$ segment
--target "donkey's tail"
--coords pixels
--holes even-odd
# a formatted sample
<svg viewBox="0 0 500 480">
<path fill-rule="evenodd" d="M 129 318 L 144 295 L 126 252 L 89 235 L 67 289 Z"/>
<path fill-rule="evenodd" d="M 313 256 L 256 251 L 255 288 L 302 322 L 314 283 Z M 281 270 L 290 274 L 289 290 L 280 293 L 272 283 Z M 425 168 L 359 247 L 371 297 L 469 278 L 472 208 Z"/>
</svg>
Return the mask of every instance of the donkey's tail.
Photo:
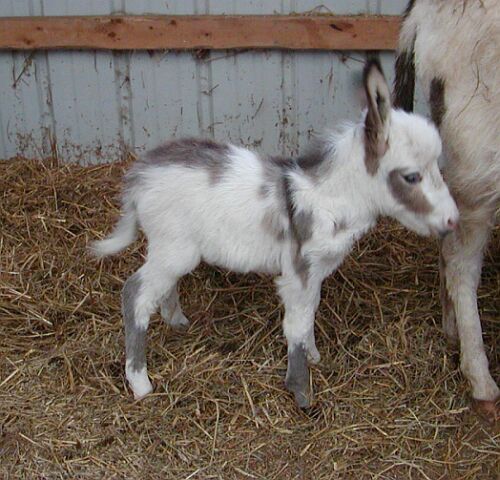
<svg viewBox="0 0 500 480">
<path fill-rule="evenodd" d="M 123 204 L 122 212 L 122 216 L 116 225 L 113 232 L 105 239 L 93 242 L 89 247 L 90 252 L 99 258 L 115 254 L 124 249 L 135 240 L 137 236 L 138 224 L 137 214 L 135 206 L 132 201 Z"/>
</svg>

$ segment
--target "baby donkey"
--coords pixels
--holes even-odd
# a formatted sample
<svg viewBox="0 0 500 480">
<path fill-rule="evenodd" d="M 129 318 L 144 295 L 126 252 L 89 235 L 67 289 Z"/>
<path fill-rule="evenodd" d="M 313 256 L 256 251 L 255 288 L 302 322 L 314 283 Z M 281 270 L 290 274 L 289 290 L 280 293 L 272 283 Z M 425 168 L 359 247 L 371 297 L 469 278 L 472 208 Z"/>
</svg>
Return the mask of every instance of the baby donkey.
<svg viewBox="0 0 500 480">
<path fill-rule="evenodd" d="M 441 142 L 436 128 L 424 118 L 391 108 L 389 90 L 379 63 L 371 59 L 364 68 L 364 85 L 369 105 L 359 123 L 347 126 L 340 133 L 329 132 L 318 138 L 304 155 L 297 158 L 263 157 L 242 147 L 205 140 L 187 139 L 170 142 L 147 153 L 126 174 L 121 218 L 111 236 L 92 245 L 93 252 L 100 257 L 119 252 L 133 241 L 139 225 L 149 240 L 146 263 L 124 283 L 122 302 L 126 340 L 126 376 L 137 399 L 153 391 L 146 368 L 146 333 L 150 317 L 159 307 L 166 322 L 174 326 L 187 326 L 188 322 L 180 307 L 176 286 L 179 279 L 191 271 L 202 261 L 238 272 L 265 272 L 279 275 L 275 283 L 285 308 L 283 326 L 288 346 L 286 384 L 300 407 L 310 406 L 308 362 L 315 363 L 321 359 L 314 338 L 314 316 L 320 300 L 320 289 L 323 279 L 337 269 L 356 241 L 375 224 L 380 215 L 390 216 L 421 235 L 444 234 L 454 229 L 458 219 L 458 211 L 438 169 Z"/>
</svg>

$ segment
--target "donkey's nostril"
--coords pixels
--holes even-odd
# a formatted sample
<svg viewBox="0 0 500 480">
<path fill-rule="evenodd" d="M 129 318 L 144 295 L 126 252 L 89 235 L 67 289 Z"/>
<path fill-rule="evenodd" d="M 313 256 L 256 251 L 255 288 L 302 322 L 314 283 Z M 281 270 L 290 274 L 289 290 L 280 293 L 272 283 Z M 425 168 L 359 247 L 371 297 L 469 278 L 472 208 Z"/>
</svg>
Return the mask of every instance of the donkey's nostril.
<svg viewBox="0 0 500 480">
<path fill-rule="evenodd" d="M 442 229 L 439 230 L 439 236 L 444 237 L 449 234 L 457 228 L 458 222 L 458 217 L 449 217 L 446 221 L 445 219 Z"/>
<path fill-rule="evenodd" d="M 455 230 L 456 227 L 458 222 L 454 219 L 453 218 L 449 218 L 446 225 L 449 230 Z"/>
</svg>

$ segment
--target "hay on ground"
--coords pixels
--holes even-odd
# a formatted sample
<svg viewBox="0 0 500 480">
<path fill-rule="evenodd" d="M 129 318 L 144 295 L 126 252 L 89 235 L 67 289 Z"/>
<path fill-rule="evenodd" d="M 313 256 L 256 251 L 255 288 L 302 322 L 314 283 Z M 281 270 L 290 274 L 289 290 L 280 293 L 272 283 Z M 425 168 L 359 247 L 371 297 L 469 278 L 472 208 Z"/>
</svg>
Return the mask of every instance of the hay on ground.
<svg viewBox="0 0 500 480">
<path fill-rule="evenodd" d="M 458 370 L 458 353 L 448 348 L 441 332 L 436 241 L 421 239 L 388 222 L 361 242 L 338 272 L 325 282 L 316 325 L 317 341 L 323 361 L 311 371 L 315 405 L 307 412 L 298 411 L 283 385 L 287 350 L 281 331 L 282 312 L 270 278 L 262 275 L 239 275 L 203 266 L 182 280 L 180 291 L 182 307 L 193 323 L 186 333 L 175 333 L 154 316 L 149 331 L 149 371 L 155 387 L 154 395 L 135 403 L 124 379 L 124 342 L 120 311 L 120 291 L 124 281 L 142 262 L 145 242 L 138 242 L 123 255 L 99 262 L 86 255 L 86 243 L 108 232 L 117 216 L 117 196 L 124 164 L 82 168 L 21 160 L 0 163 L 0 478 L 283 479 L 464 479 L 496 479 L 499 468 L 498 432 L 482 423 L 470 409 L 467 384 Z M 485 340 L 493 374 L 499 379 L 499 236 L 497 230 L 486 258 L 479 295 Z"/>
</svg>

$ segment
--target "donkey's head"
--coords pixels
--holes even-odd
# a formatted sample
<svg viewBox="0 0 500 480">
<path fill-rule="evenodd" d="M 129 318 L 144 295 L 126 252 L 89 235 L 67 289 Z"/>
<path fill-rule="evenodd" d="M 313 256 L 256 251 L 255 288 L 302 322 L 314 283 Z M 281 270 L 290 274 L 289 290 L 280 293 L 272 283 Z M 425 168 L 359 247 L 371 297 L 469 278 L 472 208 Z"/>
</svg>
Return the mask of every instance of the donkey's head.
<svg viewBox="0 0 500 480">
<path fill-rule="evenodd" d="M 420 116 L 392 109 L 389 89 L 379 62 L 371 59 L 366 65 L 364 72 L 364 87 L 367 95 L 368 105 L 364 127 L 365 165 L 368 173 L 376 181 L 375 200 L 383 214 L 391 216 L 410 229 L 421 235 L 444 234 L 454 229 L 458 221 L 458 210 L 441 175 L 438 165 L 438 158 L 441 153 L 441 142 L 438 131 L 432 123 Z"/>
</svg>

